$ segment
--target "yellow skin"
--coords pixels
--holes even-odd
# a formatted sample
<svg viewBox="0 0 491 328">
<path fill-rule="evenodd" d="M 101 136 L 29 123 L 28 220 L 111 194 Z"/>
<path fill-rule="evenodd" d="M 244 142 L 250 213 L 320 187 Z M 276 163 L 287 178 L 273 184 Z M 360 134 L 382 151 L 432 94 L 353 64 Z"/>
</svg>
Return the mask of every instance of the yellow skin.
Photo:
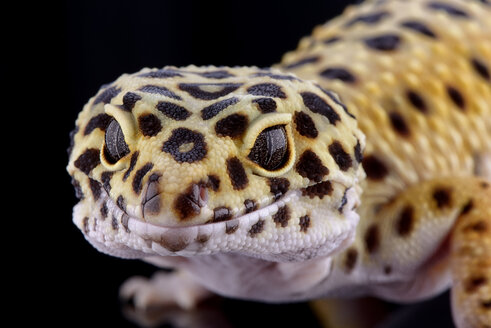
<svg viewBox="0 0 491 328">
<path fill-rule="evenodd" d="M 313 35 L 302 40 L 297 50 L 286 54 L 276 69 L 196 67 L 153 69 L 122 76 L 91 99 L 79 116 L 68 168 L 81 201 L 74 209 L 74 220 L 94 247 L 113 255 L 143 259 L 160 265 L 177 267 L 191 275 L 182 276 L 182 286 L 200 286 L 225 295 L 261 300 L 283 301 L 367 293 L 397 301 L 411 301 L 429 297 L 451 287 L 454 318 L 458 327 L 488 327 L 491 322 L 491 48 L 491 6 L 477 1 L 451 1 L 439 2 L 419 1 L 368 1 L 362 5 L 348 8 L 342 16 L 315 29 Z M 265 168 L 249 156 L 266 128 L 282 126 L 288 150 L 276 168 Z M 127 295 L 139 296 L 143 305 L 155 299 L 155 289 L 143 291 L 145 283 L 139 282 L 125 289 Z M 108 154 L 106 143 L 119 134 L 125 137 L 121 157 Z M 179 293 L 161 284 L 165 277 L 158 283 L 169 298 L 179 299 Z"/>
</svg>

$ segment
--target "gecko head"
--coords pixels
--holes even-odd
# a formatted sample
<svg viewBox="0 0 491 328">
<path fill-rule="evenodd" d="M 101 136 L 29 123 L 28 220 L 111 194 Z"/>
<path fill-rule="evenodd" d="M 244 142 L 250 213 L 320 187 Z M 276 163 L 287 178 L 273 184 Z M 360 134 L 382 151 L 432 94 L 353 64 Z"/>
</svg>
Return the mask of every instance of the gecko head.
<svg viewBox="0 0 491 328">
<path fill-rule="evenodd" d="M 103 88 L 87 104 L 79 115 L 72 137 L 68 169 L 80 201 L 74 208 L 74 221 L 91 243 L 104 252 L 123 257 L 143 257 L 157 254 L 186 256 L 224 252 L 237 252 L 268 259 L 289 261 L 331 254 L 352 239 L 358 219 L 354 209 L 359 199 L 360 190 L 358 182 L 363 173 L 360 163 L 365 140 L 354 118 L 335 95 L 310 82 L 274 70 L 253 68 L 189 67 L 182 68 L 146 69 L 131 75 L 125 75 Z"/>
</svg>

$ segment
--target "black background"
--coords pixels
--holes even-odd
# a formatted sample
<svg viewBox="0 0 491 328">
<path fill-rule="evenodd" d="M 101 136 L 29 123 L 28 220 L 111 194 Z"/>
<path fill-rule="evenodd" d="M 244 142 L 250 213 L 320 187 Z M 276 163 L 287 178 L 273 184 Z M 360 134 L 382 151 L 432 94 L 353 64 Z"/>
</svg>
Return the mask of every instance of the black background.
<svg viewBox="0 0 491 328">
<path fill-rule="evenodd" d="M 225 2 L 203 1 L 62 1 L 36 4 L 20 3 L 5 11 L 2 23 L 4 55 L 2 81 L 8 85 L 3 94 L 6 128 L 11 127 L 15 133 L 10 133 L 8 160 L 9 168 L 4 175 L 5 184 L 14 196 L 8 206 L 14 206 L 16 215 L 8 221 L 15 226 L 6 233 L 14 242 L 8 242 L 8 273 L 13 276 L 15 290 L 10 309 L 19 324 L 30 322 L 45 324 L 124 327 L 134 325 L 122 315 L 122 307 L 117 298 L 119 286 L 129 277 L 137 274 L 148 276 L 156 269 L 142 262 L 116 259 L 99 253 L 89 245 L 71 221 L 71 210 L 76 201 L 69 177 L 66 172 L 68 137 L 77 115 L 86 101 L 95 94 L 101 85 L 113 81 L 121 74 L 134 72 L 144 67 L 161 67 L 167 65 L 252 65 L 264 67 L 279 61 L 284 52 L 295 48 L 302 36 L 309 34 L 313 27 L 342 12 L 348 1 L 231 1 Z M 233 327 L 296 326 L 316 327 L 306 304 L 275 306 L 228 300 L 223 306 Z M 404 308 L 399 319 L 387 327 L 427 327 L 450 327 L 448 295 L 444 295 L 436 301 Z M 398 307 L 387 305 L 389 309 L 401 311 Z"/>
</svg>

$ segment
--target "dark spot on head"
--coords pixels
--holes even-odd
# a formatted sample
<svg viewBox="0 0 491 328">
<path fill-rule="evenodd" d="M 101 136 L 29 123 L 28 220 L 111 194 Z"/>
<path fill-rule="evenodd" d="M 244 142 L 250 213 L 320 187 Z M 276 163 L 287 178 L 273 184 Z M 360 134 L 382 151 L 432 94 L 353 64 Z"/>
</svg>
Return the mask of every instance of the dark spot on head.
<svg viewBox="0 0 491 328">
<path fill-rule="evenodd" d="M 340 117 L 338 113 L 325 101 L 319 96 L 313 93 L 309 92 L 302 92 L 301 95 L 303 99 L 304 105 L 308 108 L 313 112 L 324 116 L 328 119 L 331 124 L 335 124 L 338 121 L 340 121 Z"/>
<path fill-rule="evenodd" d="M 406 94 L 407 97 L 412 106 L 414 107 L 422 113 L 424 114 L 428 113 L 428 109 L 424 100 L 421 96 L 420 94 L 413 90 L 408 90 Z"/>
<path fill-rule="evenodd" d="M 315 63 L 319 61 L 319 56 L 309 56 L 292 63 L 289 64 L 284 67 L 287 69 L 291 69 L 296 68 L 300 66 L 305 66 L 303 65 Z"/>
<path fill-rule="evenodd" d="M 286 227 L 288 226 L 288 222 L 290 219 L 290 211 L 289 206 L 285 205 L 283 206 L 278 208 L 278 212 L 273 215 L 273 220 L 279 228 L 280 227 Z"/>
<path fill-rule="evenodd" d="M 441 2 L 435 2 L 437 1 L 428 3 L 427 7 L 433 10 L 437 11 L 441 11 L 455 17 L 465 18 L 469 18 L 468 14 L 462 10 L 447 3 Z"/>
<path fill-rule="evenodd" d="M 121 224 L 124 228 L 127 233 L 131 232 L 130 231 L 129 226 L 129 219 L 130 219 L 129 215 L 125 214 L 124 213 L 121 217 Z"/>
<path fill-rule="evenodd" d="M 317 85 L 318 88 L 324 93 L 332 100 L 341 107 L 342 107 L 346 114 L 353 118 L 356 118 L 353 114 L 349 112 L 348 108 L 342 103 L 337 95 L 333 92 L 329 90 L 327 90 Z"/>
<path fill-rule="evenodd" d="M 397 49 L 400 44 L 401 40 L 400 36 L 399 36 L 395 34 L 383 34 L 385 35 L 381 35 L 374 37 L 365 38 L 364 41 L 367 46 L 372 49 L 382 51 L 392 51 L 396 49 Z"/>
<path fill-rule="evenodd" d="M 480 233 L 485 232 L 488 230 L 488 226 L 486 222 L 484 221 L 479 221 L 466 225 L 463 229 L 464 231 L 469 232 L 475 232 Z"/>
<path fill-rule="evenodd" d="M 215 126 L 215 131 L 219 136 L 228 137 L 234 138 L 242 136 L 245 131 L 247 127 L 248 122 L 248 118 L 244 115 L 235 113 L 228 116 L 218 121 Z"/>
<path fill-rule="evenodd" d="M 108 209 L 106 202 L 104 202 L 101 206 L 100 211 L 102 219 L 105 219 L 108 215 L 109 210 Z"/>
<path fill-rule="evenodd" d="M 161 131 L 162 127 L 161 122 L 159 118 L 153 114 L 143 114 L 138 117 L 138 125 L 140 130 L 144 136 L 151 137 L 156 135 Z"/>
<path fill-rule="evenodd" d="M 388 275 L 392 273 L 392 267 L 389 265 L 385 265 L 384 268 L 384 274 Z"/>
<path fill-rule="evenodd" d="M 465 290 L 468 293 L 472 293 L 487 283 L 487 278 L 484 276 L 473 276 L 469 278 L 464 282 Z"/>
<path fill-rule="evenodd" d="M 219 98 L 224 96 L 238 89 L 242 85 L 235 83 L 181 83 L 178 88 L 188 93 L 195 98 L 205 100 L 211 100 Z M 205 91 L 202 87 L 208 88 L 211 87 L 216 87 L 218 91 Z"/>
<path fill-rule="evenodd" d="M 409 127 L 406 121 L 402 115 L 400 113 L 396 112 L 392 112 L 388 114 L 389 116 L 390 121 L 393 128 L 398 134 L 404 137 L 406 137 L 410 136 L 411 132 Z"/>
<path fill-rule="evenodd" d="M 491 299 L 487 300 L 485 300 L 481 302 L 481 307 L 486 310 L 491 310 Z"/>
<path fill-rule="evenodd" d="M 355 158 L 358 163 L 361 163 L 363 159 L 363 154 L 361 149 L 361 145 L 359 140 L 357 140 L 357 143 L 354 148 Z"/>
<path fill-rule="evenodd" d="M 206 78 L 213 79 L 222 79 L 227 78 L 235 76 L 229 72 L 225 70 L 217 70 L 215 71 L 210 71 L 198 73 L 194 73 Z"/>
<path fill-rule="evenodd" d="M 187 220 L 199 214 L 204 203 L 201 197 L 201 191 L 202 185 L 193 183 L 189 186 L 185 192 L 176 197 L 173 207 L 176 212 L 178 216 L 181 220 Z"/>
<path fill-rule="evenodd" d="M 386 165 L 378 158 L 374 155 L 369 155 L 362 159 L 362 164 L 365 171 L 368 179 L 375 180 L 381 180 L 387 176 L 389 172 L 389 171 Z"/>
<path fill-rule="evenodd" d="M 245 213 L 250 213 L 256 210 L 257 210 L 258 206 L 256 202 L 255 201 L 250 199 L 247 199 L 244 201 Z"/>
<path fill-rule="evenodd" d="M 346 270 L 348 273 L 352 271 L 354 268 L 356 264 L 358 257 L 358 252 L 356 249 L 352 248 L 351 248 L 349 249 L 348 249 L 345 256 L 344 263 Z"/>
<path fill-rule="evenodd" d="M 465 108 L 465 100 L 462 94 L 456 88 L 449 86 L 447 86 L 447 92 L 450 98 L 454 104 L 462 110 L 466 109 Z"/>
<path fill-rule="evenodd" d="M 228 107 L 234 105 L 240 100 L 236 97 L 232 97 L 232 98 L 225 99 L 217 102 L 202 109 L 201 111 L 201 115 L 204 121 L 212 118 Z"/>
<path fill-rule="evenodd" d="M 171 154 L 174 159 L 178 162 L 186 162 L 191 163 L 202 160 L 206 156 L 207 150 L 206 144 L 204 140 L 204 137 L 201 133 L 184 128 L 178 128 L 174 130 L 173 129 L 172 134 L 168 140 L 163 144 L 162 150 L 167 153 Z M 190 144 L 193 146 L 188 150 L 181 152 L 180 147 L 186 144 Z"/>
<path fill-rule="evenodd" d="M 334 160 L 338 166 L 342 171 L 347 171 L 352 165 L 352 159 L 350 155 L 344 149 L 342 145 L 339 141 L 335 140 L 328 148 L 329 152 Z"/>
<path fill-rule="evenodd" d="M 270 191 L 273 195 L 275 200 L 277 200 L 280 198 L 288 191 L 290 184 L 289 180 L 285 178 L 270 178 L 268 181 L 270 187 Z"/>
<path fill-rule="evenodd" d="M 366 249 L 369 254 L 371 254 L 375 253 L 378 249 L 380 245 L 380 232 L 378 226 L 374 224 L 372 224 L 366 231 L 364 237 Z"/>
<path fill-rule="evenodd" d="M 281 87 L 275 84 L 271 83 L 260 83 L 262 84 L 257 84 L 252 86 L 247 89 L 247 92 L 252 95 L 258 96 L 269 97 L 286 98 L 286 94 L 282 91 Z"/>
<path fill-rule="evenodd" d="M 356 78 L 350 71 L 345 68 L 341 67 L 330 67 L 320 72 L 319 75 L 325 78 L 333 80 L 340 80 L 347 83 L 352 83 L 356 82 Z"/>
<path fill-rule="evenodd" d="M 86 126 L 83 134 L 86 136 L 87 135 L 91 133 L 94 129 L 98 128 L 104 131 L 112 119 L 112 117 L 108 115 L 103 113 L 95 116 L 90 119 Z"/>
<path fill-rule="evenodd" d="M 330 181 L 322 181 L 324 182 L 317 183 L 315 184 L 302 189 L 302 195 L 305 196 L 309 196 L 309 198 L 319 197 L 321 199 L 326 195 L 330 196 L 332 193 L 333 189 L 332 185 Z"/>
<path fill-rule="evenodd" d="M 490 81 L 491 79 L 491 75 L 485 63 L 476 58 L 472 58 L 471 61 L 472 66 L 477 73 L 484 79 L 488 81 Z"/>
<path fill-rule="evenodd" d="M 112 86 L 107 88 L 95 98 L 93 105 L 96 105 L 100 103 L 104 103 L 104 104 L 108 103 L 121 92 L 121 88 L 117 88 L 116 86 Z"/>
<path fill-rule="evenodd" d="M 465 215 L 467 214 L 473 209 L 474 205 L 473 200 L 471 199 L 463 206 L 461 211 L 460 213 L 460 217 L 461 215 Z"/>
<path fill-rule="evenodd" d="M 296 165 L 296 170 L 300 175 L 316 182 L 322 181 L 323 177 L 329 174 L 328 168 L 323 165 L 321 160 L 314 152 L 310 150 L 306 150 L 300 157 Z"/>
<path fill-rule="evenodd" d="M 300 217 L 299 220 L 300 231 L 306 233 L 309 228 L 311 224 L 311 218 L 307 215 Z"/>
<path fill-rule="evenodd" d="M 132 185 L 133 191 L 137 194 L 141 193 L 142 185 L 142 180 L 145 175 L 153 168 L 153 164 L 151 163 L 146 163 L 143 167 L 136 171 L 133 180 Z"/>
<path fill-rule="evenodd" d="M 119 228 L 118 222 L 117 218 L 113 215 L 111 219 L 111 223 L 112 229 L 117 231 Z"/>
<path fill-rule="evenodd" d="M 167 69 L 163 68 L 165 69 L 161 69 L 153 71 L 140 74 L 139 77 L 159 78 L 170 78 L 178 76 L 178 77 L 182 77 L 182 75 L 176 70 L 171 69 Z"/>
<path fill-rule="evenodd" d="M 126 111 L 131 112 L 133 109 L 136 102 L 142 99 L 142 97 L 136 94 L 131 92 L 127 92 L 123 97 L 123 104 L 122 108 Z"/>
<path fill-rule="evenodd" d="M 118 197 L 116 201 L 117 206 L 124 212 L 126 212 L 126 202 L 125 198 L 122 195 L 118 196 Z"/>
<path fill-rule="evenodd" d="M 220 178 L 215 175 L 208 175 L 208 181 L 206 185 L 214 191 L 218 191 L 220 184 Z"/>
<path fill-rule="evenodd" d="M 314 122 L 311 117 L 307 114 L 303 112 L 300 112 L 296 111 L 293 118 L 296 128 L 296 129 L 300 135 L 310 138 L 315 138 L 318 136 L 318 132 Z"/>
<path fill-rule="evenodd" d="M 348 28 L 358 23 L 363 23 L 369 25 L 373 25 L 381 21 L 389 16 L 389 13 L 385 11 L 381 11 L 373 13 L 356 16 L 345 24 L 344 27 Z"/>
<path fill-rule="evenodd" d="M 239 159 L 237 157 L 233 157 L 228 159 L 226 163 L 227 167 L 227 172 L 230 178 L 231 183 L 235 191 L 236 190 L 241 190 L 245 188 L 248 184 L 248 178 L 243 166 Z"/>
<path fill-rule="evenodd" d="M 277 74 L 269 72 L 259 72 L 252 75 L 255 77 L 259 77 L 266 76 L 276 80 L 291 80 L 289 81 L 295 80 L 299 80 L 298 78 L 292 75 L 281 74 Z"/>
<path fill-rule="evenodd" d="M 253 100 L 253 103 L 257 104 L 257 105 L 259 109 L 262 113 L 268 113 L 275 112 L 277 107 L 277 105 L 274 99 L 270 98 L 258 98 Z"/>
<path fill-rule="evenodd" d="M 218 222 L 229 220 L 232 218 L 232 212 L 228 207 L 222 206 L 223 207 L 218 207 L 213 210 L 214 211 L 214 215 L 212 221 L 213 223 Z"/>
<path fill-rule="evenodd" d="M 323 41 L 324 44 L 328 45 L 336 43 L 342 39 L 342 38 L 337 36 L 333 36 L 328 38 Z"/>
<path fill-rule="evenodd" d="M 180 121 L 187 119 L 191 114 L 188 110 L 183 107 L 170 102 L 162 101 L 157 104 L 156 108 L 165 115 L 170 118 L 175 120 Z"/>
<path fill-rule="evenodd" d="M 262 232 L 264 228 L 264 225 L 265 221 L 261 219 L 256 222 L 256 223 L 252 225 L 248 233 L 250 237 L 254 237 L 258 234 Z"/>
<path fill-rule="evenodd" d="M 96 202 L 99 198 L 101 194 L 101 188 L 102 190 L 101 184 L 97 181 L 91 178 L 89 178 L 89 185 L 94 199 Z"/>
<path fill-rule="evenodd" d="M 99 150 L 94 148 L 90 148 L 85 150 L 85 152 L 80 155 L 74 163 L 74 166 L 83 172 L 87 175 L 97 166 L 101 163 L 100 162 Z"/>
<path fill-rule="evenodd" d="M 399 24 L 403 27 L 419 33 L 426 36 L 433 38 L 437 38 L 435 33 L 426 25 L 421 22 L 417 21 L 409 20 L 411 21 L 406 21 Z"/>
<path fill-rule="evenodd" d="M 491 185 L 487 182 L 481 182 L 480 186 L 482 187 L 480 188 L 486 189 Z"/>
<path fill-rule="evenodd" d="M 137 90 L 142 92 L 161 95 L 178 100 L 182 100 L 182 98 L 163 86 L 150 85 L 146 85 Z"/>
<path fill-rule="evenodd" d="M 239 223 L 235 221 L 236 222 L 226 222 L 225 227 L 225 233 L 228 234 L 232 234 L 237 231 L 238 227 L 239 227 Z"/>
<path fill-rule="evenodd" d="M 101 174 L 101 179 L 102 185 L 104 189 L 107 193 L 109 193 L 111 189 L 111 184 L 110 186 L 111 179 L 114 173 L 115 172 L 106 171 Z"/>
<path fill-rule="evenodd" d="M 451 207 L 452 203 L 452 193 L 451 195 L 452 190 L 450 188 L 438 187 L 433 191 L 433 198 L 436 202 L 437 207 L 440 209 L 447 207 Z"/>
<path fill-rule="evenodd" d="M 129 176 L 134 168 L 136 164 L 139 154 L 138 150 L 137 152 L 136 150 L 131 157 L 130 162 L 130 164 L 128 168 L 123 176 L 123 181 L 126 181 Z"/>
<path fill-rule="evenodd" d="M 397 221 L 396 222 L 396 230 L 398 234 L 402 237 L 406 237 L 407 236 L 412 232 L 414 225 L 415 222 L 414 217 L 414 210 L 413 206 L 410 205 L 406 205 L 402 210 Z"/>
</svg>

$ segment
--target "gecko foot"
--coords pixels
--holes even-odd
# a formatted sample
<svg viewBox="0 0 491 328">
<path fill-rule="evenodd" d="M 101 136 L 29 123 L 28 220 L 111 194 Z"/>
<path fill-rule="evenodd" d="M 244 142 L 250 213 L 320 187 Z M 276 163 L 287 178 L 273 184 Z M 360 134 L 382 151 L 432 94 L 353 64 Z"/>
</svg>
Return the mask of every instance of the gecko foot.
<svg viewBox="0 0 491 328">
<path fill-rule="evenodd" d="M 121 299 L 128 301 L 132 300 L 136 309 L 146 310 L 154 307 L 171 306 L 177 306 L 186 310 L 194 308 L 199 302 L 211 296 L 211 293 L 198 283 L 186 272 L 181 270 L 170 273 L 159 271 L 150 278 L 136 276 L 129 279 L 120 287 L 120 295 Z"/>
</svg>

